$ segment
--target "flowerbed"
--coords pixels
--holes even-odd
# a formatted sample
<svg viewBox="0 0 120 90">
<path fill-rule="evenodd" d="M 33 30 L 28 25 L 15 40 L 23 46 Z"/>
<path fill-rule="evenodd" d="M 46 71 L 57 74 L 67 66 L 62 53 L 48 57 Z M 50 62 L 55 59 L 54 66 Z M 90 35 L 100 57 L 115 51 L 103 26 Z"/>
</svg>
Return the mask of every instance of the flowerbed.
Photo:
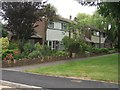
<svg viewBox="0 0 120 90">
<path fill-rule="evenodd" d="M 62 60 L 66 60 L 70 59 L 70 58 L 66 56 L 62 56 L 56 57 L 46 56 L 48 57 L 39 58 L 29 59 L 25 59 L 17 60 L 14 62 L 13 60 L 12 62 L 6 61 L 2 61 L 2 68 L 9 67 L 22 66 L 28 65 L 37 64 L 48 62 L 50 62 Z"/>
<path fill-rule="evenodd" d="M 10 62 L 8 61 L 2 61 L 2 68 L 11 67 L 22 66 L 36 64 L 44 63 L 57 61 L 64 60 L 68 60 L 73 59 L 68 56 L 45 56 L 47 57 L 36 58 L 30 59 L 24 58 L 20 60 L 15 60 L 15 63 L 14 60 Z M 83 54 L 76 54 L 75 57 L 72 58 L 80 58 L 91 57 L 96 56 L 107 55 L 105 53 L 103 54 L 95 54 L 93 53 L 89 55 Z"/>
</svg>

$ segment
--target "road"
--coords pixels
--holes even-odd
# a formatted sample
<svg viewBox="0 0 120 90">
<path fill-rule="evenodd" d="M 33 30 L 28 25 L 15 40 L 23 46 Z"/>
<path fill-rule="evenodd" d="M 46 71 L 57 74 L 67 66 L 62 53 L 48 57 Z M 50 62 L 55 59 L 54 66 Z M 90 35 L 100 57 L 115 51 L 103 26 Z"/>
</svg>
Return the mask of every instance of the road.
<svg viewBox="0 0 120 90">
<path fill-rule="evenodd" d="M 80 80 L 67 78 L 48 76 L 34 74 L 26 73 L 15 71 L 6 70 L 2 70 L 2 80 L 9 81 L 11 82 L 23 84 L 35 86 L 46 88 L 118 88 L 118 86 L 119 85 L 110 83 L 102 82 L 92 81 L 84 80 Z"/>
</svg>

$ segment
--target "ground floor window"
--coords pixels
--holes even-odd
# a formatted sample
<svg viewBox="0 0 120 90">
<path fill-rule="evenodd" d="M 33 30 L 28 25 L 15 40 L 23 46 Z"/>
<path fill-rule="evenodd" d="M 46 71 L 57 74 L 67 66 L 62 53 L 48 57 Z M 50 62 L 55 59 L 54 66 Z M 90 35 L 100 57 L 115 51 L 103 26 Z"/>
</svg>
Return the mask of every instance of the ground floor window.
<svg viewBox="0 0 120 90">
<path fill-rule="evenodd" d="M 59 41 L 48 41 L 48 43 L 47 41 L 48 45 L 51 49 L 52 50 L 58 50 L 59 48 Z"/>
</svg>

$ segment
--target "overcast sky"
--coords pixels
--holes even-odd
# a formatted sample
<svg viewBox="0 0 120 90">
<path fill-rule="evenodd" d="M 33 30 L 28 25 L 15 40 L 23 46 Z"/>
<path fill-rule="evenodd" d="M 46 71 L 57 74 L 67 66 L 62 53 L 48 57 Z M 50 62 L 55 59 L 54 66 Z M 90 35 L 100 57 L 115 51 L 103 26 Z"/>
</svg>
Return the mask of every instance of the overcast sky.
<svg viewBox="0 0 120 90">
<path fill-rule="evenodd" d="M 96 9 L 96 7 L 92 6 L 91 7 L 85 6 L 80 5 L 77 1 L 73 0 L 48 0 L 48 3 L 50 3 L 56 7 L 59 14 L 64 17 L 66 18 L 70 18 L 69 17 L 71 14 L 73 18 L 79 13 L 84 13 L 92 15 L 94 13 Z"/>
<path fill-rule="evenodd" d="M 56 7 L 58 14 L 65 18 L 68 18 L 68 20 L 70 15 L 71 15 L 73 20 L 74 16 L 75 18 L 77 14 L 80 13 L 84 13 L 92 15 L 95 11 L 96 9 L 96 7 L 92 6 L 91 7 L 85 6 L 80 5 L 77 1 L 73 0 L 48 0 L 48 4 L 49 3 Z M 1 21 L 1 16 L 0 19 Z"/>
</svg>

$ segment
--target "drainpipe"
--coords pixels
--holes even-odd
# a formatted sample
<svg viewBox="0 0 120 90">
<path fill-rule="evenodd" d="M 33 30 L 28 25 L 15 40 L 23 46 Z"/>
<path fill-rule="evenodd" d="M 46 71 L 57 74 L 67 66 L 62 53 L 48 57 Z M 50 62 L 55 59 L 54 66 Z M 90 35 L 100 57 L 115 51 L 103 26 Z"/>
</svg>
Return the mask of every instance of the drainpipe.
<svg viewBox="0 0 120 90">
<path fill-rule="evenodd" d="M 101 48 L 101 32 L 99 32 L 99 48 Z"/>
</svg>

